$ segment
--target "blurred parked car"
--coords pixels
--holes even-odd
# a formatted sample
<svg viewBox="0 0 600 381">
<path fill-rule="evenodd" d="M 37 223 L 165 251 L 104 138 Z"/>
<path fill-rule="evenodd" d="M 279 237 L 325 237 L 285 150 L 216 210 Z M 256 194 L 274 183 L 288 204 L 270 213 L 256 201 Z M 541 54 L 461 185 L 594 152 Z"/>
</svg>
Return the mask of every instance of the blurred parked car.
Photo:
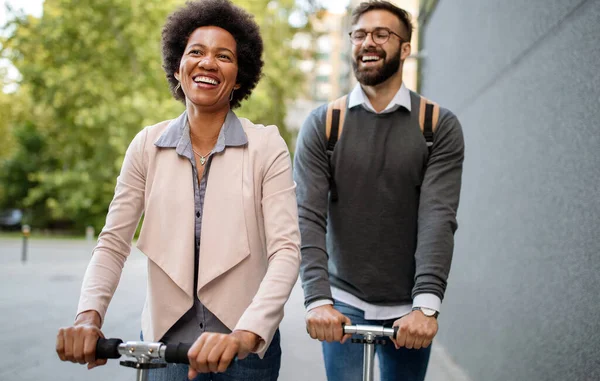
<svg viewBox="0 0 600 381">
<path fill-rule="evenodd" d="M 0 229 L 11 230 L 20 230 L 22 225 L 23 213 L 20 209 L 7 209 L 0 211 Z"/>
</svg>

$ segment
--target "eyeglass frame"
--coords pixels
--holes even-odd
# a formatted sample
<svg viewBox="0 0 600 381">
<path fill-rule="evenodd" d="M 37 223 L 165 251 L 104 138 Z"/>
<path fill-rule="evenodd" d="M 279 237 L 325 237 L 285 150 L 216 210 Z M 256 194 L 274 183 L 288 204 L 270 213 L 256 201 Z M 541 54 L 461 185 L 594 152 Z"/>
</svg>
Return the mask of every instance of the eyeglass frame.
<svg viewBox="0 0 600 381">
<path fill-rule="evenodd" d="M 390 35 L 395 35 L 399 39 L 401 43 L 409 42 L 399 35 L 390 29 L 385 27 L 376 27 L 371 31 L 367 31 L 363 29 L 359 29 L 349 32 L 349 36 L 352 44 L 356 46 L 361 45 L 365 41 L 369 34 L 371 34 L 371 38 L 376 45 L 382 45 L 389 41 Z M 374 37 L 373 39 L 373 34 L 378 31 L 383 31 L 381 30 L 388 32 L 389 34 L 386 39 L 386 40 L 380 43 L 376 42 Z M 353 32 L 354 33 L 358 31 L 361 31 L 365 33 L 365 35 L 363 39 L 356 44 L 352 36 Z"/>
</svg>

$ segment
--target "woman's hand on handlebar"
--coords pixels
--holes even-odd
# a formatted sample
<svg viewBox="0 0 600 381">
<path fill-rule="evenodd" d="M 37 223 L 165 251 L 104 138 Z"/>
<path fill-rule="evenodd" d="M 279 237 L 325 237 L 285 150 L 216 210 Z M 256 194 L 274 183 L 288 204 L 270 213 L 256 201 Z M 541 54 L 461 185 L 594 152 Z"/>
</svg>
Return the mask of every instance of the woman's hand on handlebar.
<svg viewBox="0 0 600 381">
<path fill-rule="evenodd" d="M 63 361 L 69 361 L 81 364 L 88 364 L 88 370 L 98 366 L 106 364 L 106 359 L 95 360 L 95 356 L 96 344 L 99 337 L 105 338 L 100 329 L 100 315 L 95 311 L 87 311 L 78 315 L 73 326 L 69 327 L 60 328 L 57 335 L 56 344 L 56 351 L 59 358 Z"/>
<path fill-rule="evenodd" d="M 236 356 L 240 360 L 246 358 L 257 346 L 260 340 L 259 336 L 251 332 L 247 331 L 236 330 L 230 334 L 212 333 L 206 332 L 201 335 L 192 346 L 188 352 L 188 356 L 190 364 L 189 369 L 188 378 L 192 379 L 196 377 L 198 373 L 221 372 L 225 371 Z"/>
</svg>

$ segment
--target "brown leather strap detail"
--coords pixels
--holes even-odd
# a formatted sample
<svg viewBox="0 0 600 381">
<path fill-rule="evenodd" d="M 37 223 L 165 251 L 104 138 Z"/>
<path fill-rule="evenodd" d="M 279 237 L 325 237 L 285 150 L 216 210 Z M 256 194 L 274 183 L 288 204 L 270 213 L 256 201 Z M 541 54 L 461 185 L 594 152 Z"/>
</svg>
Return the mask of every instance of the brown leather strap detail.
<svg viewBox="0 0 600 381">
<path fill-rule="evenodd" d="M 339 98 L 334 101 L 329 103 L 327 110 L 326 117 L 326 140 L 330 140 L 329 139 L 331 133 L 333 109 L 337 109 L 340 110 L 340 117 L 338 131 L 338 140 L 341 135 L 343 127 L 346 111 L 346 103 L 347 95 L 345 95 Z"/>
<path fill-rule="evenodd" d="M 333 105 L 332 101 L 328 106 L 326 116 L 326 140 L 329 140 L 332 124 Z"/>
<path fill-rule="evenodd" d="M 437 103 L 431 102 L 429 102 L 433 104 L 432 126 L 433 133 L 434 131 L 435 133 L 438 122 L 439 116 L 439 106 Z"/>
<path fill-rule="evenodd" d="M 335 101 L 334 102 L 334 108 L 340 110 L 339 126 L 338 133 L 338 141 L 343 129 L 346 111 L 346 103 L 347 95 L 345 95 L 340 98 L 339 98 Z"/>
<path fill-rule="evenodd" d="M 424 126 L 425 114 L 426 104 L 428 103 L 433 105 L 432 126 L 432 131 L 435 132 L 439 118 L 439 105 L 420 95 L 419 119 L 419 125 L 422 132 L 424 131 Z"/>
<path fill-rule="evenodd" d="M 419 125 L 420 129 L 423 133 L 424 127 L 425 111 L 427 100 L 425 97 L 421 96 L 420 98 L 419 113 Z"/>
</svg>

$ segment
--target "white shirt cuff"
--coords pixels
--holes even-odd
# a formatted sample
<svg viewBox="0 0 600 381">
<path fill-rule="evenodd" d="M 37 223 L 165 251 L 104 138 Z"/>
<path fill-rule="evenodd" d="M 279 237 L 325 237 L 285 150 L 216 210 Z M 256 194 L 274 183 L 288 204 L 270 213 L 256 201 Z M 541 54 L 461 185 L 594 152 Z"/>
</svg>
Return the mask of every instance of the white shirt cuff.
<svg viewBox="0 0 600 381">
<path fill-rule="evenodd" d="M 426 294 L 420 294 L 415 297 L 413 301 L 413 307 L 419 307 L 432 309 L 440 313 L 441 307 L 441 299 L 437 296 L 433 294 L 429 294 L 425 293 Z"/>
<path fill-rule="evenodd" d="M 333 301 L 332 301 L 328 299 L 322 299 L 311 303 L 306 307 L 306 312 L 308 312 L 313 309 L 324 305 L 332 305 L 334 304 Z"/>
</svg>

